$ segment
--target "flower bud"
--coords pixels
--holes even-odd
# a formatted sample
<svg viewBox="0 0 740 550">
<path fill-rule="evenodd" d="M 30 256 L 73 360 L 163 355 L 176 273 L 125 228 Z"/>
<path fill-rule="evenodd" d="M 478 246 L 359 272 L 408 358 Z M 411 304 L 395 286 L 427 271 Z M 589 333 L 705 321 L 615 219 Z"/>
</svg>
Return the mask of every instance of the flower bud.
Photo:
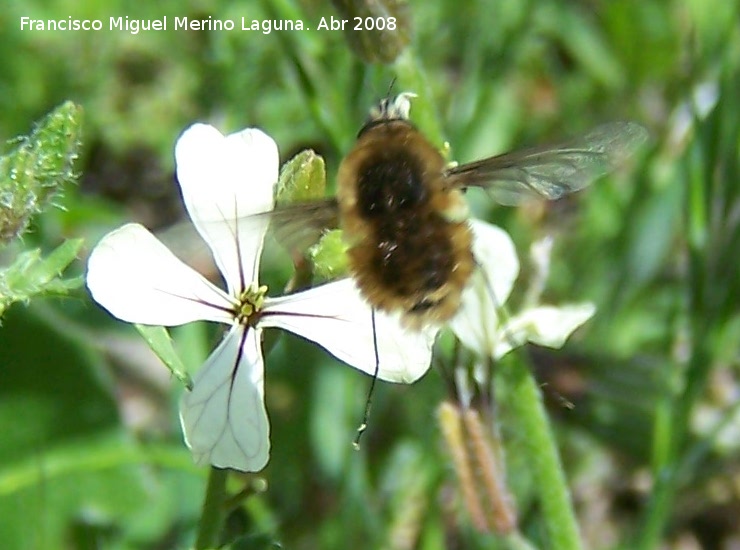
<svg viewBox="0 0 740 550">
<path fill-rule="evenodd" d="M 303 150 L 284 165 L 280 173 L 276 195 L 277 203 L 283 205 L 323 198 L 325 193 L 326 179 L 326 172 L 324 159 L 312 150 Z"/>
<path fill-rule="evenodd" d="M 369 63 L 391 63 L 401 54 L 410 41 L 411 28 L 408 6 L 405 0 L 333 0 L 333 4 L 348 23 L 344 29 L 345 35 L 352 50 L 363 60 Z"/>
<path fill-rule="evenodd" d="M 67 102 L 57 108 L 35 127 L 30 136 L 24 136 L 16 139 L 16 147 L 0 159 L 0 241 L 9 241 L 23 233 L 29 223 L 32 216 L 39 212 L 60 190 L 67 181 L 74 181 L 76 177 L 73 171 L 73 162 L 77 158 L 80 145 L 81 108 L 71 102 Z"/>
</svg>

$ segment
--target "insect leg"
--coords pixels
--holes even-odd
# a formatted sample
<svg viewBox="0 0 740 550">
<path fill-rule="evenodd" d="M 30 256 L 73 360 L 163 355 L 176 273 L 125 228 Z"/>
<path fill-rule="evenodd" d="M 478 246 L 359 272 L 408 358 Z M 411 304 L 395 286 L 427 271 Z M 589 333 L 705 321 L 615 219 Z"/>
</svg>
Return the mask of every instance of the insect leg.
<svg viewBox="0 0 740 550">
<path fill-rule="evenodd" d="M 367 396 L 365 408 L 362 421 L 359 427 L 358 427 L 356 436 L 353 445 L 356 451 L 360 449 L 360 440 L 367 427 L 367 423 L 369 418 L 374 390 L 378 378 L 379 370 L 379 356 L 376 326 L 376 311 L 373 306 L 371 309 L 371 319 L 373 331 L 373 341 L 375 357 L 375 369 Z"/>
</svg>

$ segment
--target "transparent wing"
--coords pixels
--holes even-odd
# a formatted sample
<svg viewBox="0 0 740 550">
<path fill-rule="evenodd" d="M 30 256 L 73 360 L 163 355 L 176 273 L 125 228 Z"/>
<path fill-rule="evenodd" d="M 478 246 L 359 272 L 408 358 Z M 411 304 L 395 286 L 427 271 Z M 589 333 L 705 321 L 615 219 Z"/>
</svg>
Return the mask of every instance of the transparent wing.
<svg viewBox="0 0 740 550">
<path fill-rule="evenodd" d="M 500 155 L 448 169 L 446 173 L 456 187 L 480 187 L 486 189 L 495 201 L 507 205 L 515 205 L 533 197 L 554 200 L 590 185 L 596 179 L 615 169 L 640 146 L 648 140 L 648 131 L 635 122 L 615 122 L 599 126 L 584 135 L 560 144 L 532 148 Z"/>
<path fill-rule="evenodd" d="M 237 225 L 241 232 L 249 232 L 250 228 L 263 225 L 266 221 L 270 223 L 268 233 L 272 234 L 283 247 L 290 252 L 303 252 L 318 241 L 325 230 L 338 228 L 338 208 L 336 199 L 328 198 L 319 200 L 292 204 L 284 206 L 278 206 L 273 210 L 252 215 L 235 221 L 232 225 Z M 184 222 L 158 233 L 161 240 L 188 264 L 198 266 L 207 265 L 210 253 L 190 222 Z"/>
<path fill-rule="evenodd" d="M 277 240 L 289 251 L 303 251 L 315 244 L 326 230 L 339 228 L 338 205 L 336 198 L 328 198 L 319 200 L 292 204 L 284 206 L 279 206 L 271 212 L 267 213 L 270 217 L 270 227 Z"/>
</svg>

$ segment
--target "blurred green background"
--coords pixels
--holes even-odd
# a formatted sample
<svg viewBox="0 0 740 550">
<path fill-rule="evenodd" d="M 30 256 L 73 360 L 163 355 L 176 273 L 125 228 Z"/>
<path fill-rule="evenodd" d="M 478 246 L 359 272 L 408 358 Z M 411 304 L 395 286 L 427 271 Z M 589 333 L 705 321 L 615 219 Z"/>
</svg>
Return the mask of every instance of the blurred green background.
<svg viewBox="0 0 740 550">
<path fill-rule="evenodd" d="M 0 140 L 13 139 L 66 99 L 84 107 L 83 150 L 76 164 L 78 185 L 68 185 L 24 237 L 0 249 L 2 266 L 24 249 L 51 250 L 67 237 L 84 237 L 84 251 L 71 273 L 84 272 L 84 256 L 104 233 L 131 219 L 160 231 L 184 218 L 173 174 L 173 146 L 179 134 L 194 121 L 208 121 L 226 132 L 257 125 L 276 138 L 283 161 L 308 146 L 326 157 L 330 188 L 341 156 L 349 150 L 369 108 L 398 76 L 395 91 L 416 87 L 412 119 L 436 139 L 449 141 L 451 160 L 464 161 L 572 135 L 609 120 L 634 119 L 650 129 L 652 142 L 618 173 L 568 200 L 510 210 L 471 196 L 473 212 L 508 229 L 517 243 L 526 282 L 528 246 L 544 234 L 556 237 L 546 302 L 594 301 L 598 314 L 559 352 L 526 350 L 552 412 L 587 548 L 737 549 L 740 545 L 738 366 L 740 271 L 740 7 L 726 0 L 413 1 L 406 7 L 408 46 L 393 64 L 367 63 L 356 54 L 342 31 L 315 30 L 321 17 L 342 17 L 332 3 L 302 0 L 160 2 L 147 6 L 127 2 L 30 1 L 6 5 L 0 17 Z M 9 308 L 0 327 L 0 548 L 185 548 L 192 543 L 208 471 L 195 467 L 181 439 L 176 409 L 180 388 L 131 327 L 110 318 L 80 289 L 67 298 L 41 298 Z M 350 445 L 362 413 L 369 380 L 296 338 L 281 334 L 267 359 L 266 397 L 272 425 L 272 458 L 266 470 L 246 480 L 232 476 L 235 491 L 247 480 L 256 492 L 229 516 L 229 532 L 241 535 L 232 548 L 420 548 L 515 548 L 507 538 L 473 529 L 435 418 L 448 389 L 435 370 L 410 387 L 379 384 L 363 449 L 355 453 Z M 503 395 L 495 420 L 505 445 L 508 486 L 514 496 L 521 532 L 538 548 L 549 548 L 531 492 L 528 464 L 518 461 L 516 419 L 510 419 Z M 174 16 L 236 20 L 301 19 L 313 30 L 288 32 L 173 30 Z M 219 337 L 214 327 L 194 326 L 172 331 L 189 368 L 195 370 Z M 105 31 L 20 31 L 20 16 L 44 19 L 103 19 Z M 111 16 L 141 19 L 170 18 L 170 30 L 133 33 L 106 30 Z M 291 268 L 277 261 L 268 263 L 263 280 L 277 291 Z"/>
</svg>

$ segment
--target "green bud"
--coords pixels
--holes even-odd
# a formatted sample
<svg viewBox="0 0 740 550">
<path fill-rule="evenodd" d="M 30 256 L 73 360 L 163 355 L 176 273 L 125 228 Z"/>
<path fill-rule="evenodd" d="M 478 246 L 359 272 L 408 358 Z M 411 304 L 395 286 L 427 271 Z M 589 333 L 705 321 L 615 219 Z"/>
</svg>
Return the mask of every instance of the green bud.
<svg viewBox="0 0 740 550">
<path fill-rule="evenodd" d="M 409 45 L 411 30 L 408 6 L 405 0 L 333 0 L 334 5 L 342 17 L 349 21 L 344 27 L 345 36 L 352 50 L 364 61 L 370 63 L 392 63 L 403 51 Z"/>
<path fill-rule="evenodd" d="M 0 158 L 0 242 L 7 242 L 22 234 L 28 225 L 32 216 L 41 211 L 60 191 L 64 184 L 75 181 L 76 175 L 72 169 L 80 147 L 81 122 L 82 108 L 69 101 L 58 107 L 36 126 L 30 136 L 23 136 L 16 139 L 14 148 L 7 154 Z"/>
<path fill-rule="evenodd" d="M 304 150 L 296 155 L 282 167 L 279 178 L 276 195 L 276 204 L 282 205 L 319 199 L 324 197 L 326 184 L 326 170 L 324 160 L 312 150 Z"/>
<path fill-rule="evenodd" d="M 343 239 L 341 230 L 335 229 L 327 232 L 322 236 L 318 243 L 309 249 L 309 257 L 314 267 L 314 272 L 317 277 L 323 280 L 328 280 L 335 279 L 344 275 L 348 272 L 348 262 L 347 253 L 348 247 Z"/>
</svg>

